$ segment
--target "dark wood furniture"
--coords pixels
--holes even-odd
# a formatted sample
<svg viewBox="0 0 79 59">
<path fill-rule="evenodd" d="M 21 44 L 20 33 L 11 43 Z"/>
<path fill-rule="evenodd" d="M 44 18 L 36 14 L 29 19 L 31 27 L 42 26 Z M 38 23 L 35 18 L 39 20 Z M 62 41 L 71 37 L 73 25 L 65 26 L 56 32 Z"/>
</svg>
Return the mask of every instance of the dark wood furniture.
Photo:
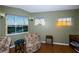
<svg viewBox="0 0 79 59">
<path fill-rule="evenodd" d="M 75 50 L 73 51 L 79 52 L 79 35 L 69 35 L 69 44 L 72 48 L 73 49 Z"/>
<path fill-rule="evenodd" d="M 22 39 L 18 39 L 20 40 L 15 41 L 15 53 L 24 53 L 25 51 L 25 46 L 24 42 L 26 42 Z"/>
<path fill-rule="evenodd" d="M 51 44 L 53 44 L 53 36 L 51 35 L 46 35 L 46 43 L 48 43 L 49 45 L 48 41 L 50 40 L 51 41 L 50 44 Z"/>
</svg>

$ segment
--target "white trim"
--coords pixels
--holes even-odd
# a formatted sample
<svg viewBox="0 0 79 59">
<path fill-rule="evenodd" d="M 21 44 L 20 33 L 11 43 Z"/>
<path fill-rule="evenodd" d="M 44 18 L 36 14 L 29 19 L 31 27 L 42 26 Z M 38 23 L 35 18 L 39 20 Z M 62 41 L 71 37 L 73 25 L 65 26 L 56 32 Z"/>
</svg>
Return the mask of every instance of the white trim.
<svg viewBox="0 0 79 59">
<path fill-rule="evenodd" d="M 11 34 L 7 34 L 9 33 L 7 32 L 8 30 L 7 26 L 8 27 L 7 21 L 7 17 L 6 16 L 9 15 L 13 15 L 15 14 L 6 14 L 5 16 L 5 20 L 6 28 L 5 27 L 6 31 L 5 29 L 5 35 L 8 36 L 16 35 L 28 33 L 30 31 L 18 33 L 15 32 Z M 29 17 L 28 16 L 24 16 L 22 17 L 26 17 L 28 21 L 28 25 L 26 26 L 29 26 Z M 20 16 L 21 15 L 14 15 L 16 16 Z"/>
<path fill-rule="evenodd" d="M 14 48 L 15 46 L 16 45 L 12 45 L 11 47 L 10 45 L 10 48 Z"/>
<path fill-rule="evenodd" d="M 7 27 L 7 19 L 5 15 L 5 35 L 7 35 L 7 30 L 8 32 Z"/>
<path fill-rule="evenodd" d="M 47 43 L 45 41 L 41 41 L 41 43 Z"/>
<path fill-rule="evenodd" d="M 68 46 L 70 44 L 62 43 L 53 42 L 53 44 L 62 45 L 67 45 Z M 15 46 L 16 45 L 12 45 L 11 47 L 10 45 L 10 48 L 14 48 Z M 41 43 L 47 43 L 45 41 L 41 41 Z"/>
<path fill-rule="evenodd" d="M 20 32 L 22 33 L 18 33 L 8 34 L 5 36 L 10 36 L 14 35 L 25 34 L 29 32 Z"/>
<path fill-rule="evenodd" d="M 68 45 L 70 44 L 63 43 L 53 42 L 53 44 L 64 45 L 70 46 Z M 41 43 L 47 43 L 45 41 L 41 41 Z"/>
<path fill-rule="evenodd" d="M 11 45 L 13 46 L 10 46 L 10 48 L 15 48 L 15 45 Z M 24 44 L 26 44 L 25 41 Z"/>
<path fill-rule="evenodd" d="M 70 44 L 63 43 L 53 42 L 53 44 L 63 45 L 67 45 L 68 46 Z"/>
</svg>

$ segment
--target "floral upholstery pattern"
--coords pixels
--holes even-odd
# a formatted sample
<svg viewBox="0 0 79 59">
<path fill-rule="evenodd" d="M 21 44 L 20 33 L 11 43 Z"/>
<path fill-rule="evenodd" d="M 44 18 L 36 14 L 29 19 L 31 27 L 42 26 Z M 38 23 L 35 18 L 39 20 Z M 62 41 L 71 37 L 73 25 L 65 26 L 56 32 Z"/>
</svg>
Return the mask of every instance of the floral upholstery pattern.
<svg viewBox="0 0 79 59">
<path fill-rule="evenodd" d="M 9 37 L 1 37 L 0 40 L 0 53 L 8 53 L 9 52 L 9 48 L 11 40 Z"/>
<path fill-rule="evenodd" d="M 37 33 L 30 33 L 25 36 L 26 44 L 26 51 L 30 53 L 37 51 L 40 47 L 41 45 L 39 34 L 38 36 Z"/>
</svg>

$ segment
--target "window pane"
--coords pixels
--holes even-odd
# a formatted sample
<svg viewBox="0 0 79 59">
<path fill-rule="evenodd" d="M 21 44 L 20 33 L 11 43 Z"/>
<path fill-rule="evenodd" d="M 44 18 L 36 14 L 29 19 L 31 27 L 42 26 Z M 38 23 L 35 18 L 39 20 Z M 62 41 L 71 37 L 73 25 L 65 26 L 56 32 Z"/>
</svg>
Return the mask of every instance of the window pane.
<svg viewBox="0 0 79 59">
<path fill-rule="evenodd" d="M 7 25 L 15 25 L 15 16 L 9 15 L 7 15 Z"/>
<path fill-rule="evenodd" d="M 58 19 L 57 24 L 57 26 L 68 26 L 72 25 L 71 18 L 70 17 L 68 18 L 62 18 Z"/>
<path fill-rule="evenodd" d="M 40 19 L 42 25 L 45 25 L 45 19 L 41 18 L 43 19 Z"/>
<path fill-rule="evenodd" d="M 63 22 L 61 21 L 59 22 L 57 22 L 57 26 L 62 26 L 63 24 Z"/>
<path fill-rule="evenodd" d="M 28 26 L 23 26 L 23 32 L 24 32 L 28 31 Z"/>
<path fill-rule="evenodd" d="M 68 19 L 66 20 L 71 22 L 71 18 L 66 18 Z"/>
<path fill-rule="evenodd" d="M 8 34 L 15 33 L 15 26 L 14 25 L 10 25 L 9 27 L 8 25 Z"/>
<path fill-rule="evenodd" d="M 57 20 L 59 21 L 59 22 L 64 20 L 61 18 Z"/>
<path fill-rule="evenodd" d="M 7 15 L 7 20 L 8 30 L 8 34 L 13 33 L 19 33 L 28 31 L 28 18 L 24 16 L 17 16 L 11 15 Z"/>
<path fill-rule="evenodd" d="M 63 23 L 63 26 L 66 26 L 67 24 L 67 22 L 65 20 Z"/>
<path fill-rule="evenodd" d="M 28 25 L 28 18 L 27 17 L 23 17 L 24 25 Z"/>
<path fill-rule="evenodd" d="M 15 19 L 15 24 L 18 25 L 23 25 L 23 18 L 20 16 L 16 16 Z"/>
<path fill-rule="evenodd" d="M 67 18 L 63 18 L 63 21 L 66 22 L 67 20 Z"/>
<path fill-rule="evenodd" d="M 67 22 L 68 27 L 69 26 L 72 25 L 71 22 Z"/>
<path fill-rule="evenodd" d="M 16 33 L 18 33 L 22 32 L 22 26 L 20 25 L 19 24 L 16 28 Z"/>
<path fill-rule="evenodd" d="M 35 19 L 35 25 L 36 25 L 40 24 L 40 20 L 39 19 Z"/>
<path fill-rule="evenodd" d="M 43 18 L 36 18 L 35 21 L 35 25 L 42 24 L 40 25 L 45 25 L 45 19 Z"/>
</svg>

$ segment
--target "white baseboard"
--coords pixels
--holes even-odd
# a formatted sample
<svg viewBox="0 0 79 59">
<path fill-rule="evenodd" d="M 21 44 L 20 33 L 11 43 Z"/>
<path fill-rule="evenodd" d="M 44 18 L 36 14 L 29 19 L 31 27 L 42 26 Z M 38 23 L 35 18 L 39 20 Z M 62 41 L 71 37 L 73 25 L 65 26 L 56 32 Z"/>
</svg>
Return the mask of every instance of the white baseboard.
<svg viewBox="0 0 79 59">
<path fill-rule="evenodd" d="M 45 41 L 41 41 L 41 43 L 47 43 Z"/>
<path fill-rule="evenodd" d="M 15 46 L 16 45 L 12 45 L 11 47 L 10 45 L 10 48 L 14 48 Z"/>
<path fill-rule="evenodd" d="M 64 45 L 70 46 L 68 45 L 70 44 L 63 43 L 53 42 L 53 44 Z"/>
<path fill-rule="evenodd" d="M 53 42 L 53 44 L 64 45 L 70 46 L 68 45 L 70 44 L 63 43 Z M 47 43 L 44 41 L 40 42 L 43 43 Z"/>
<path fill-rule="evenodd" d="M 53 44 L 63 45 L 67 45 L 68 46 L 70 44 L 63 43 L 53 42 Z M 10 48 L 14 48 L 15 46 L 16 45 L 12 45 L 11 47 L 10 45 Z M 41 43 L 46 43 L 46 41 L 41 41 Z"/>
</svg>

